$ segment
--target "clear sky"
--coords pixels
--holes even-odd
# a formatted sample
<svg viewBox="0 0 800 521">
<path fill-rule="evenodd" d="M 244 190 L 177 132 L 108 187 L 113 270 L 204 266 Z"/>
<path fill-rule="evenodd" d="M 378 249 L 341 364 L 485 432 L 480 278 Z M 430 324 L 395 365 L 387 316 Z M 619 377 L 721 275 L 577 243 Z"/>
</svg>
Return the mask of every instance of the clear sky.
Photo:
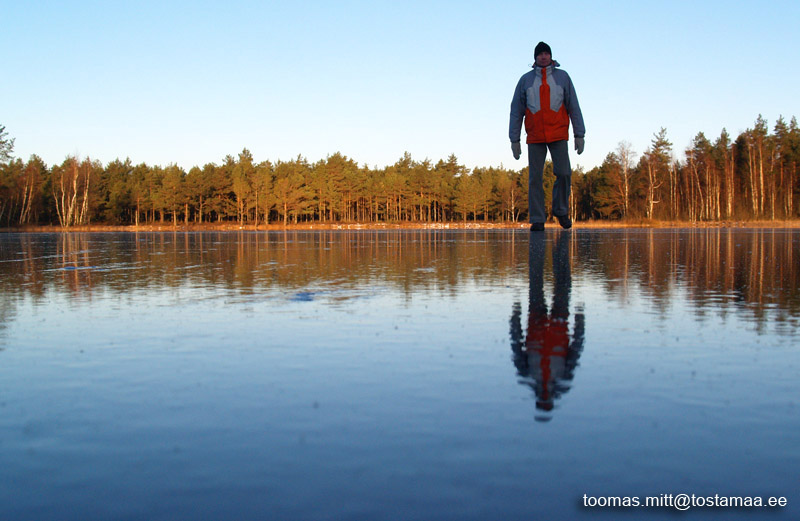
<svg viewBox="0 0 800 521">
<path fill-rule="evenodd" d="M 0 1 L 0 46 L 3 50 L 0 86 L 0 122 L 16 141 L 15 156 L 25 159 L 35 152 L 51 166 L 71 154 L 107 162 L 117 158 L 157 165 L 201 166 L 249 148 L 257 160 L 287 160 L 301 154 L 313 162 L 338 151 L 365 165 L 381 167 L 395 162 L 406 150 L 416 159 L 438 160 L 454 154 L 468 167 L 501 165 L 518 170 L 526 163 L 513 160 L 507 135 L 509 106 L 514 87 L 533 62 L 533 47 L 543 39 L 574 82 L 587 126 L 585 153 L 572 156 L 573 166 L 595 167 L 625 139 L 639 155 L 649 146 L 653 133 L 665 126 L 679 159 L 695 134 L 701 130 L 713 141 L 725 126 L 734 137 L 763 114 L 771 128 L 779 115 L 800 117 L 800 3 L 796 0 L 756 1 L 584 2 L 481 1 L 266 1 L 262 2 L 144 1 Z"/>
</svg>

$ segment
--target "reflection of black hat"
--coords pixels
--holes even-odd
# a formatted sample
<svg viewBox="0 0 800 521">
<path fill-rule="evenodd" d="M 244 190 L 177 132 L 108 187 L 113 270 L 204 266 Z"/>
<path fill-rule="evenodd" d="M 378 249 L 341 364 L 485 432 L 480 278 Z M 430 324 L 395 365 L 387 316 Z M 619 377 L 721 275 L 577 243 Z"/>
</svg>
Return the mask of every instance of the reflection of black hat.
<svg viewBox="0 0 800 521">
<path fill-rule="evenodd" d="M 534 58 L 543 52 L 545 52 L 551 55 L 552 57 L 552 52 L 550 46 L 544 42 L 541 41 L 536 45 L 534 53 Z"/>
</svg>

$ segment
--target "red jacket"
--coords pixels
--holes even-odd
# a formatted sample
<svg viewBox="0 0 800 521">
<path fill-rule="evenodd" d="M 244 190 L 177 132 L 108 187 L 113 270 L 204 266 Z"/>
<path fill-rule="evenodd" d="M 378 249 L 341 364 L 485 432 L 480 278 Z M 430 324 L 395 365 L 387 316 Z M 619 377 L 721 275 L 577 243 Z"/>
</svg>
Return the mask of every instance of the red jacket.
<svg viewBox="0 0 800 521">
<path fill-rule="evenodd" d="M 516 88 L 511 105 L 509 136 L 512 142 L 520 141 L 520 129 L 523 119 L 527 135 L 526 143 L 548 143 L 569 139 L 570 120 L 574 127 L 574 137 L 584 137 L 585 131 L 582 115 L 575 91 L 569 75 L 564 71 L 557 68 L 558 63 L 554 61 L 549 67 L 536 67 L 531 71 L 522 76 Z"/>
</svg>

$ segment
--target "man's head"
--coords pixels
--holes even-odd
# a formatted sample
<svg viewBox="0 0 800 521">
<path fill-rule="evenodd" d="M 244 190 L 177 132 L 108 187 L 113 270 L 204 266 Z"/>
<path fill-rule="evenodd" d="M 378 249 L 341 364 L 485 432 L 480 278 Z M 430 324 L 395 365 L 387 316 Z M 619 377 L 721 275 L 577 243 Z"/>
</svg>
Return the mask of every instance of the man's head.
<svg viewBox="0 0 800 521">
<path fill-rule="evenodd" d="M 552 60 L 552 54 L 550 46 L 544 42 L 540 41 L 536 46 L 534 51 L 535 59 L 535 65 L 542 67 L 546 67 L 550 65 Z"/>
</svg>

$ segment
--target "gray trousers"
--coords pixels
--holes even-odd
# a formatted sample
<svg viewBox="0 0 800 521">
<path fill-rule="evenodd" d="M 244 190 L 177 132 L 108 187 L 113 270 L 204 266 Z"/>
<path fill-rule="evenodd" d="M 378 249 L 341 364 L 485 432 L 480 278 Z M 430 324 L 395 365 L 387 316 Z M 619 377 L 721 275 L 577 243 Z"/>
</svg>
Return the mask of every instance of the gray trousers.
<svg viewBox="0 0 800 521">
<path fill-rule="evenodd" d="M 529 213 L 529 223 L 544 223 L 547 218 L 544 198 L 543 173 L 546 156 L 549 148 L 554 169 L 555 179 L 552 194 L 552 211 L 554 215 L 565 216 L 569 213 L 569 200 L 571 185 L 571 170 L 567 139 L 550 143 L 534 143 L 528 144 L 529 171 L 529 189 L 528 193 Z"/>
</svg>

